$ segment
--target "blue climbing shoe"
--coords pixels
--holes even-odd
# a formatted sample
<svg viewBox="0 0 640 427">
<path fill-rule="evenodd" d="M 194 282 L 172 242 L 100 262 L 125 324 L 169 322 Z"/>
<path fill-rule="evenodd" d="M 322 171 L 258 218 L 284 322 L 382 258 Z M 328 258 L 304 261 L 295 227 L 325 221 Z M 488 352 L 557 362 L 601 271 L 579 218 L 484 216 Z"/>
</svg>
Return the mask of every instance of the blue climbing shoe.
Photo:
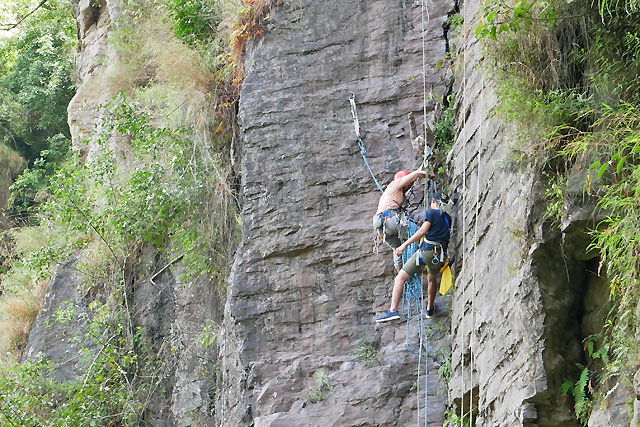
<svg viewBox="0 0 640 427">
<path fill-rule="evenodd" d="M 385 314 L 381 317 L 376 319 L 376 323 L 381 323 L 389 321 L 396 320 L 400 318 L 399 312 L 397 310 L 392 312 L 388 310 L 387 310 Z"/>
<path fill-rule="evenodd" d="M 425 308 L 424 312 L 425 318 L 427 318 L 428 319 L 433 317 L 435 312 L 435 305 L 434 303 L 431 310 L 427 309 L 428 303 L 425 303 Z"/>
</svg>

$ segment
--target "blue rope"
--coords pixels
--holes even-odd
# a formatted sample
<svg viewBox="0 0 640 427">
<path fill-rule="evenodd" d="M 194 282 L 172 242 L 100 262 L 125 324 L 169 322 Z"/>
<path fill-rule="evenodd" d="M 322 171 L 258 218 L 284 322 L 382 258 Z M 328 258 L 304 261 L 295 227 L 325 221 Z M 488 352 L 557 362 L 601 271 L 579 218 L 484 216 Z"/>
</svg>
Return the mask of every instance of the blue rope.
<svg viewBox="0 0 640 427">
<path fill-rule="evenodd" d="M 429 336 L 425 341 L 425 405 L 424 403 L 425 409 L 425 427 L 427 427 L 428 413 L 428 376 L 429 372 L 428 367 L 429 343 Z"/>
<path fill-rule="evenodd" d="M 380 190 L 382 192 L 384 191 L 382 187 L 374 175 L 367 159 L 366 154 L 366 149 L 365 149 L 361 138 L 358 135 L 357 141 L 358 139 L 359 148 L 360 146 L 362 156 L 367 167 L 371 175 L 377 186 Z"/>
<path fill-rule="evenodd" d="M 407 319 L 407 323 L 406 344 L 407 350 L 414 354 L 418 354 L 419 350 L 413 350 L 409 343 L 409 321 L 414 311 L 414 304 L 415 306 L 415 311 L 419 316 L 421 312 L 422 286 L 418 274 L 414 274 L 407 281 L 404 286 L 403 293 L 402 311 Z M 418 243 L 416 242 L 407 247 L 403 253 L 403 264 L 407 262 L 410 257 L 415 253 L 418 247 Z M 408 236 L 411 237 L 419 228 L 416 223 L 409 219 L 408 222 Z M 419 346 L 422 341 L 422 325 L 420 325 L 419 332 Z"/>
<path fill-rule="evenodd" d="M 433 198 L 435 191 L 435 184 L 433 180 L 430 180 L 430 199 L 428 203 L 428 206 L 430 206 L 431 201 Z"/>
<path fill-rule="evenodd" d="M 413 354 L 418 354 L 423 341 L 423 320 L 420 314 L 422 310 L 421 302 L 422 300 L 422 288 L 420 280 L 417 274 L 413 274 L 405 284 L 403 291 L 403 298 L 402 309 L 407 319 L 406 334 L 406 349 Z M 409 343 L 409 321 L 412 315 L 413 308 L 411 304 L 415 304 L 416 310 L 419 320 L 419 331 L 418 350 L 412 349 Z M 425 405 L 425 427 L 427 427 L 428 417 L 428 371 L 429 335 L 425 334 Z M 403 253 L 403 263 L 406 263 L 411 256 L 418 250 L 418 243 L 416 242 L 407 247 Z M 408 222 L 408 237 L 411 237 L 418 229 L 418 225 L 409 219 Z M 431 188 L 431 193 L 433 196 L 433 182 Z"/>
</svg>

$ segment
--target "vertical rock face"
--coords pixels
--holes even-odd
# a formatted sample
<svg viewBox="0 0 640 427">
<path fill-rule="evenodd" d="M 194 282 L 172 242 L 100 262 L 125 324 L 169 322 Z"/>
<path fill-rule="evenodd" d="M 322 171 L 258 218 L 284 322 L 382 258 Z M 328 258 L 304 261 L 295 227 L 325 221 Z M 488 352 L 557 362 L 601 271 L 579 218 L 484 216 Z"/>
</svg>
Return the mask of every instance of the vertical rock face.
<svg viewBox="0 0 640 427">
<path fill-rule="evenodd" d="M 355 93 L 361 129 L 371 167 L 379 179 L 386 184 L 398 169 L 411 169 L 420 164 L 409 139 L 408 112 L 422 118 L 422 21 L 419 1 L 326 1 L 290 1 L 274 6 L 266 20 L 265 37 L 252 49 L 247 60 L 247 75 L 241 92 L 239 117 L 243 143 L 242 179 L 243 183 L 242 240 L 231 272 L 223 335 L 223 383 L 217 413 L 220 424 L 231 426 L 315 425 L 319 426 L 404 425 L 415 422 L 424 410 L 424 365 L 419 379 L 417 369 L 419 357 L 405 349 L 406 331 L 404 323 L 376 326 L 373 319 L 388 309 L 393 273 L 390 249 L 385 246 L 377 257 L 371 253 L 371 221 L 380 195 L 364 164 L 355 137 L 349 102 L 349 92 Z M 427 88 L 442 96 L 446 91 L 442 70 L 436 70 L 435 64 L 444 58 L 446 45 L 442 26 L 453 4 L 447 1 L 430 5 L 424 28 L 426 52 Z M 444 395 L 437 391 L 434 357 L 429 358 L 429 425 L 442 423 Z M 448 329 L 442 321 L 432 329 L 433 342 L 446 337 Z M 367 363 L 355 355 L 366 347 L 376 351 L 377 357 Z M 416 350 L 417 332 L 413 328 L 409 338 Z M 420 398 L 411 387 L 419 384 Z M 428 109 L 431 114 L 435 101 L 429 101 Z"/>
<path fill-rule="evenodd" d="M 483 56 L 480 43 L 473 37 L 480 2 L 465 3 L 462 14 L 465 20 L 458 53 L 455 91 L 458 110 L 458 137 L 450 155 L 454 189 L 460 196 L 458 217 L 460 225 L 455 245 L 462 262 L 458 272 L 452 315 L 453 333 L 452 379 L 449 384 L 450 399 L 462 413 L 471 411 L 478 425 L 534 425 L 555 426 L 578 425 L 569 400 L 562 397 L 561 386 L 566 379 L 577 378 L 575 363 L 585 363 L 581 341 L 594 330 L 597 318 L 592 296 L 599 292 L 601 304 L 608 296 L 597 288 L 602 281 L 593 272 L 594 254 L 586 254 L 586 217 L 576 214 L 585 207 L 569 206 L 568 218 L 579 219 L 580 223 L 568 222 L 560 231 L 543 220 L 546 208 L 543 177 L 531 167 L 524 166 L 510 148 L 516 143 L 513 131 L 492 112 L 497 103 L 495 83 L 482 72 Z"/>
<path fill-rule="evenodd" d="M 97 107 L 108 100 L 112 89 L 108 89 L 107 81 L 114 58 L 114 50 L 108 43 L 107 39 L 113 24 L 121 15 L 119 0 L 108 0 L 97 2 L 90 0 L 75 0 L 77 9 L 77 21 L 79 44 L 76 56 L 76 73 L 78 90 L 68 106 L 69 124 L 72 137 L 72 144 L 74 151 L 78 153 L 85 159 L 91 149 L 86 140 L 89 132 L 93 131 L 100 118 L 97 112 Z"/>
<path fill-rule="evenodd" d="M 75 264 L 77 260 L 75 258 L 60 266 L 50 281 L 47 294 L 42 308 L 39 312 L 23 354 L 23 361 L 29 360 L 34 361 L 42 357 L 55 363 L 56 368 L 55 375 L 62 380 L 73 379 L 79 375 L 79 360 L 81 356 L 80 347 L 94 348 L 89 341 L 84 339 L 87 329 L 85 320 L 89 302 L 78 293 L 79 275 Z M 60 321 L 56 321 L 56 316 L 61 317 Z M 62 312 L 68 313 L 62 316 Z"/>
<path fill-rule="evenodd" d="M 443 424 L 446 389 L 436 372 L 451 345 L 454 349 L 448 395 L 459 411 L 472 411 L 477 425 L 578 425 L 568 403 L 560 398 L 560 385 L 581 358 L 581 340 L 598 327 L 581 319 L 582 313 L 595 313 L 602 282 L 592 276 L 593 259 L 584 256 L 583 217 L 577 216 L 559 232 L 543 225 L 544 198 L 539 175 L 510 161 L 510 130 L 490 112 L 496 103 L 495 90 L 480 68 L 482 53 L 473 37 L 474 15 L 480 1 L 466 3 L 455 90 L 459 120 L 459 136 L 450 155 L 452 190 L 459 194 L 453 248 L 458 260 L 455 295 L 436 301 L 442 314 L 453 306 L 452 323 L 444 313 L 430 322 L 424 331 L 430 348 L 419 350 L 417 320 L 377 326 L 373 320 L 388 308 L 393 272 L 390 249 L 382 245 L 380 255 L 371 254 L 371 220 L 380 194 L 368 172 L 356 142 L 348 97 L 355 93 L 362 135 L 372 169 L 384 185 L 398 169 L 413 169 L 421 162 L 411 147 L 407 114 L 412 111 L 421 123 L 423 100 L 423 34 L 427 88 L 442 97 L 448 90 L 443 71 L 435 66 L 447 53 L 443 24 L 454 2 L 430 2 L 424 20 L 420 1 L 337 1 L 292 0 L 275 5 L 263 22 L 265 36 L 249 50 L 239 112 L 242 143 L 242 237 L 230 276 L 220 345 L 222 361 L 216 387 L 214 353 L 197 339 L 205 324 L 220 317 L 215 294 L 206 282 L 183 287 L 154 251 L 145 247 L 139 263 L 148 267 L 131 296 L 135 321 L 160 351 L 171 352 L 162 386 L 166 393 L 152 401 L 149 419 L 152 425 L 297 426 L 401 426 L 424 422 L 425 411 L 430 426 Z M 78 58 L 79 92 L 68 107 L 75 149 L 89 155 L 91 151 L 79 141 L 98 121 L 95 107 L 106 100 L 105 84 L 109 69 L 100 59 L 111 55 L 106 40 L 110 24 L 119 14 L 117 1 L 80 1 L 77 9 L 81 45 Z M 54 341 L 68 330 L 46 331 L 47 317 L 65 301 L 75 300 L 80 310 L 87 304 L 74 290 L 81 279 L 63 267 L 52 282 L 45 310 L 37 320 L 25 358 L 47 353 L 59 362 L 61 378 L 72 378 L 77 371 Z M 619 387 L 611 407 L 596 412 L 591 425 L 618 423 L 628 390 Z M 82 323 L 64 326 L 82 332 Z M 427 101 L 430 118 L 436 101 Z"/>
</svg>

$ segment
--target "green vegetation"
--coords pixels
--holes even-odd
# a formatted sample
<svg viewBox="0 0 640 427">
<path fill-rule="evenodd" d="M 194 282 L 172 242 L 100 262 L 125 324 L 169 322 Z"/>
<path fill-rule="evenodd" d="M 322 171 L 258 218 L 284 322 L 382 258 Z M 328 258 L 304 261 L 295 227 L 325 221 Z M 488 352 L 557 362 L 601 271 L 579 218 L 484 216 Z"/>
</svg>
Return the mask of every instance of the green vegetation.
<svg viewBox="0 0 640 427">
<path fill-rule="evenodd" d="M 0 179 L 0 191 L 6 191 L 21 172 L 27 167 L 37 170 L 36 174 L 21 183 L 21 187 L 9 203 L 20 215 L 35 204 L 34 200 L 39 190 L 46 186 L 47 173 L 51 173 L 53 166 L 43 166 L 43 158 L 48 156 L 47 149 L 60 150 L 61 142 L 70 138 L 66 108 L 75 91 L 72 76 L 74 62 L 73 53 L 76 37 L 75 21 L 69 4 L 62 0 L 49 0 L 35 12 L 13 29 L 10 36 L 3 37 L 0 30 L 0 163 L 8 173 Z M 0 22 L 5 26 L 36 8 L 37 3 L 29 1 L 6 2 L 0 13 Z M 4 205 L 5 199 L 0 204 Z"/>
<path fill-rule="evenodd" d="M 206 43 L 216 36 L 217 28 L 221 22 L 220 1 L 190 0 L 172 0 L 167 3 L 169 14 L 173 21 L 172 28 L 177 37 L 192 45 L 199 43 Z"/>
<path fill-rule="evenodd" d="M 152 4 L 129 0 L 121 2 L 123 18 L 113 21 L 108 41 L 115 52 L 103 90 L 113 97 L 94 114 L 102 120 L 79 144 L 81 151 L 71 154 L 66 107 L 75 89 L 71 81 L 73 41 L 75 37 L 74 15 L 62 6 L 64 0 L 50 0 L 16 27 L 15 33 L 0 41 L 0 116 L 1 160 L 12 173 L 11 209 L 31 226 L 3 233 L 0 248 L 0 353 L 0 423 L 12 425 L 144 425 L 148 403 L 161 394 L 174 350 L 148 343 L 148 330 L 136 327 L 129 305 L 133 289 L 152 272 L 138 260 L 143 251 L 154 253 L 156 261 L 169 268 L 180 261 L 186 272 L 178 281 L 186 286 L 200 280 L 223 295 L 229 249 L 234 247 L 238 225 L 233 160 L 236 100 L 241 79 L 243 50 L 249 39 L 260 35 L 260 23 L 266 16 L 270 1 L 158 0 Z M 50 272 L 72 255 L 78 255 L 77 268 L 83 280 L 77 292 L 93 300 L 88 308 L 69 300 L 53 315 L 57 324 L 80 318 L 89 327 L 85 334 L 69 337 L 79 348 L 80 377 L 75 381 L 55 382 L 54 367 L 47 359 L 16 365 L 40 305 Z M 215 346 L 219 329 L 212 321 L 191 337 L 193 345 L 206 349 Z M 23 18 L 40 2 L 15 0 Z M 3 5 L 0 23 L 13 23 L 14 10 Z M 318 376 L 317 402 L 329 386 L 325 379 Z M 215 399 L 217 387 L 214 380 L 209 389 L 210 399 Z"/>
<path fill-rule="evenodd" d="M 456 132 L 455 125 L 456 114 L 455 107 L 455 98 L 453 92 L 443 98 L 432 92 L 428 98 L 437 100 L 443 109 L 436 109 L 437 113 L 436 117 L 431 129 L 435 138 L 435 142 L 431 164 L 433 169 L 437 171 L 438 188 L 446 191 L 446 184 L 448 180 L 446 176 L 446 171 L 447 157 L 453 146 Z"/>
<path fill-rule="evenodd" d="M 441 100 L 443 109 L 432 126 L 432 130 L 435 136 L 436 140 L 433 157 L 434 164 L 439 166 L 438 175 L 444 174 L 444 166 L 446 163 L 447 157 L 452 148 L 455 141 L 455 99 L 452 93 Z"/>
<path fill-rule="evenodd" d="M 41 202 L 51 178 L 55 173 L 69 157 L 71 151 L 70 140 L 60 133 L 47 140 L 48 148 L 41 151 L 39 156 L 33 163 L 32 167 L 24 171 L 16 179 L 10 187 L 11 195 L 8 202 L 9 207 L 15 209 L 16 213 L 24 214 Z"/>
<path fill-rule="evenodd" d="M 72 81 L 72 73 L 74 65 L 73 53 L 76 37 L 75 19 L 69 5 L 62 0 L 50 0 L 14 30 L 12 37 L 0 38 L 0 142 L 18 152 L 30 165 L 39 157 L 42 150 L 47 149 L 49 138 L 59 134 L 69 137 L 66 108 L 75 91 L 75 87 Z M 36 7 L 37 2 L 25 2 L 21 5 L 26 9 Z"/>
<path fill-rule="evenodd" d="M 458 426 L 471 427 L 472 425 L 471 420 L 468 413 L 463 415 L 465 416 L 461 416 L 450 410 L 445 410 L 445 417 L 443 427 L 453 427 Z"/>
<path fill-rule="evenodd" d="M 203 328 L 200 334 L 199 339 L 201 345 L 205 348 L 209 347 L 215 344 L 217 340 L 217 333 L 216 331 L 220 328 L 216 325 L 208 324 L 203 327 Z"/>
<path fill-rule="evenodd" d="M 587 423 L 593 404 L 592 400 L 586 395 L 588 395 L 589 375 L 589 368 L 578 363 L 577 366 L 580 370 L 579 378 L 574 385 L 569 381 L 565 381 L 562 386 L 562 391 L 563 397 L 569 393 L 573 396 L 575 404 L 574 407 L 576 416 L 583 424 Z"/>
<path fill-rule="evenodd" d="M 486 2 L 482 20 L 475 33 L 483 37 L 490 69 L 499 85 L 500 112 L 506 121 L 517 123 L 523 133 L 512 142 L 513 161 L 534 165 L 548 180 L 546 218 L 551 228 L 561 224 L 563 206 L 567 197 L 595 200 L 600 213 L 606 213 L 606 218 L 592 230 L 593 240 L 589 250 L 598 250 L 601 260 L 598 273 L 607 276 L 611 284 L 612 309 L 598 338 L 589 342 L 589 346 L 600 345 L 599 351 L 589 350 L 587 366 L 581 365 L 579 378 L 565 383 L 564 392 L 573 396 L 578 420 L 587 422 L 592 405 L 591 396 L 597 396 L 613 376 L 630 381 L 638 364 L 638 341 L 636 337 L 640 243 L 640 211 L 638 201 L 640 194 L 640 44 L 640 8 L 636 1 L 550 2 L 522 1 L 511 6 L 495 1 Z M 577 172 L 583 173 L 584 183 L 569 189 L 567 176 Z M 601 362 L 596 370 L 595 358 Z"/>
<path fill-rule="evenodd" d="M 0 372 L 0 419 L 4 425 L 19 425 L 34 426 L 44 425 L 61 426 L 70 425 L 103 426 L 128 424 L 140 425 L 144 411 L 154 390 L 158 387 L 166 371 L 162 361 L 148 356 L 149 352 L 139 330 L 134 334 L 125 328 L 114 326 L 122 322 L 105 305 L 94 301 L 90 306 L 88 331 L 84 337 L 75 336 L 69 338 L 79 346 L 79 353 L 84 369 L 80 380 L 60 382 L 55 376 L 55 365 L 43 359 L 27 362 L 22 365 L 5 365 Z M 76 307 L 69 302 L 64 312 L 58 312 L 58 322 L 70 321 L 67 315 L 77 316 Z"/>
<path fill-rule="evenodd" d="M 378 354 L 378 350 L 375 349 L 372 344 L 364 341 L 352 352 L 358 357 L 358 359 L 368 367 L 372 366 L 375 363 L 379 363 L 377 359 Z"/>
<path fill-rule="evenodd" d="M 331 381 L 329 377 L 322 371 L 317 371 L 314 376 L 314 384 L 310 392 L 307 396 L 308 399 L 312 401 L 312 403 L 317 403 L 323 401 L 325 398 L 324 393 L 332 389 L 331 385 Z"/>
<path fill-rule="evenodd" d="M 438 370 L 438 374 L 440 378 L 444 381 L 445 385 L 445 389 L 446 389 L 451 378 L 452 371 L 452 360 L 451 356 L 450 356 L 445 359 L 445 361 L 439 366 Z"/>
</svg>

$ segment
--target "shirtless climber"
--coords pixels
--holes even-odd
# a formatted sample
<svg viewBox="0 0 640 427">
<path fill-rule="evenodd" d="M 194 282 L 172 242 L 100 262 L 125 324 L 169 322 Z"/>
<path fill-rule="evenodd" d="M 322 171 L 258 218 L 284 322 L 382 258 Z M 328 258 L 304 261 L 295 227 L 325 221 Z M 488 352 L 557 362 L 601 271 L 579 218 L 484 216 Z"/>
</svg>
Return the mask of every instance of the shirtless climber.
<svg viewBox="0 0 640 427">
<path fill-rule="evenodd" d="M 400 170 L 394 175 L 394 179 L 386 188 L 379 200 L 377 211 L 373 218 L 373 226 L 384 240 L 394 251 L 393 257 L 394 261 L 394 267 L 399 271 L 402 266 L 402 259 L 401 252 L 398 257 L 396 250 L 407 237 L 408 225 L 401 210 L 405 196 L 405 193 L 417 179 L 426 177 L 426 172 L 418 170 L 411 172 L 404 170 Z"/>
<path fill-rule="evenodd" d="M 425 237 L 420 247 L 402 267 L 395 278 L 390 307 L 382 317 L 375 320 L 379 323 L 399 319 L 398 307 L 402 294 L 405 282 L 413 275 L 426 267 L 428 271 L 427 305 L 425 315 L 428 318 L 432 317 L 434 312 L 434 304 L 437 288 L 437 275 L 443 266 L 450 235 L 451 218 L 441 208 L 441 204 L 448 204 L 449 197 L 442 192 L 436 192 L 431 200 L 429 208 L 425 211 L 423 225 L 410 238 L 396 248 L 394 255 L 400 257 L 405 248 Z"/>
</svg>

